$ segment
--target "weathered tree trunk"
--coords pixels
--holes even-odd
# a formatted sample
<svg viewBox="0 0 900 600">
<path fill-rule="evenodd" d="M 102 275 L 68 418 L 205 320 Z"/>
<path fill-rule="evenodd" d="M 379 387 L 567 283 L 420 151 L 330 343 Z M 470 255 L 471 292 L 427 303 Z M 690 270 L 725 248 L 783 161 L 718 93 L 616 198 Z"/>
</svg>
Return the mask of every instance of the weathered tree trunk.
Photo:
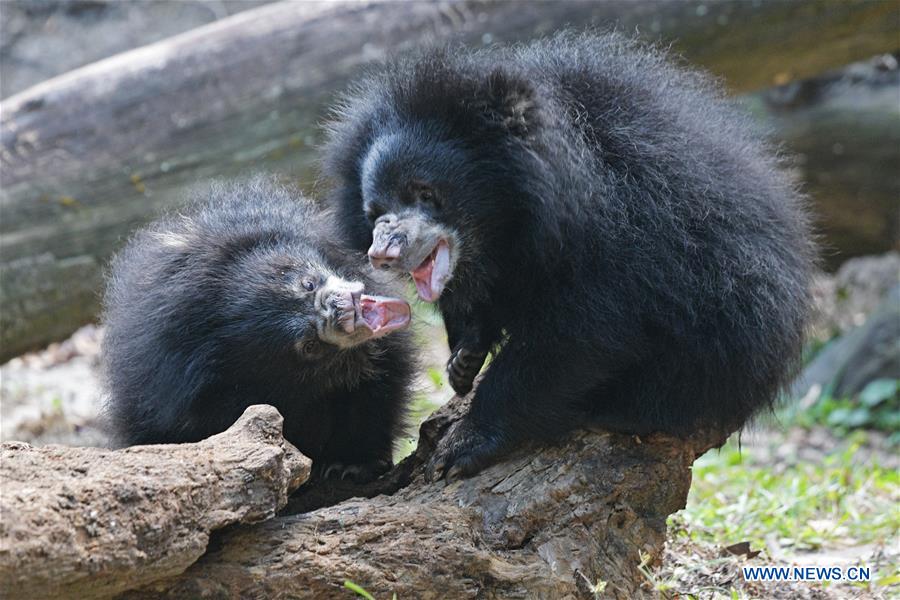
<svg viewBox="0 0 900 600">
<path fill-rule="evenodd" d="M 64 336 L 95 316 L 103 264 L 132 228 L 183 199 L 185 187 L 200 179 L 262 168 L 307 175 L 315 158 L 316 124 L 322 117 L 324 103 L 368 62 L 436 40 L 453 38 L 475 44 L 525 39 L 566 25 L 617 24 L 627 32 L 639 27 L 647 37 L 671 40 L 689 59 L 724 76 L 735 91 L 802 76 L 895 48 L 898 6 L 887 2 L 743 2 L 691 3 L 650 0 L 627 2 L 467 2 L 282 3 L 248 11 L 181 35 L 92 64 L 36 86 L 0 104 L 0 214 L 0 361 Z"/>
<path fill-rule="evenodd" d="M 37 448 L 20 442 L 3 443 L 0 470 L 0 589 L 4 598 L 103 598 L 159 579 L 178 575 L 205 552 L 211 531 L 236 523 L 250 523 L 270 518 L 287 503 L 288 494 L 309 477 L 310 461 L 281 437 L 282 418 L 272 406 L 251 406 L 229 430 L 197 444 L 138 447 L 116 451 L 94 448 L 47 447 Z"/>
<path fill-rule="evenodd" d="M 380 480 L 363 486 L 337 481 L 302 486 L 281 515 L 271 518 L 287 501 L 287 494 L 308 477 L 311 463 L 281 437 L 281 417 L 273 407 L 252 406 L 230 430 L 196 444 L 147 446 L 115 451 L 85 448 L 33 447 L 20 443 L 3 444 L 0 538 L 0 588 L 8 598 L 44 599 L 241 597 L 346 598 L 340 585 L 348 578 L 384 599 L 395 593 L 404 598 L 580 598 L 606 584 L 605 597 L 632 598 L 642 595 L 647 584 L 638 566 L 659 557 L 664 542 L 666 516 L 685 506 L 694 458 L 725 440 L 715 435 L 685 440 L 659 435 L 644 438 L 585 431 L 574 433 L 555 446 L 524 448 L 476 476 L 449 484 L 424 482 L 423 468 L 441 436 L 466 410 L 466 401 L 457 397 L 423 424 L 418 450 Z M 259 525 L 231 527 L 210 535 L 224 526 L 265 520 Z"/>
<path fill-rule="evenodd" d="M 606 592 L 595 597 L 635 598 L 644 595 L 647 583 L 638 566 L 659 556 L 664 543 L 666 516 L 685 506 L 694 458 L 723 439 L 685 441 L 661 435 L 644 439 L 598 432 L 579 432 L 553 447 L 526 448 L 474 477 L 449 484 L 424 482 L 422 469 L 440 436 L 465 408 L 458 397 L 423 424 L 418 450 L 383 480 L 367 486 L 315 486 L 300 488 L 286 511 L 303 510 L 350 495 L 363 496 L 300 514 L 284 515 L 252 527 L 234 528 L 217 536 L 208 553 L 184 573 L 124 595 L 128 598 L 245 597 L 348 598 L 341 585 L 346 578 L 364 587 L 377 598 L 478 598 L 593 598 L 590 588 L 606 581 Z"/>
</svg>

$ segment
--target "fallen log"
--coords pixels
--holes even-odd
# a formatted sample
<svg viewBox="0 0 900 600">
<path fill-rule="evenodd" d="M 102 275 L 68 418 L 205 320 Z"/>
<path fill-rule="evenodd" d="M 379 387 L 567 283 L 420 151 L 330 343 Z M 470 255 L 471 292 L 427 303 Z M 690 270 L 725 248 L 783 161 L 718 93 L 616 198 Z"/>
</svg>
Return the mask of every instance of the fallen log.
<svg viewBox="0 0 900 600">
<path fill-rule="evenodd" d="M 659 557 L 665 538 L 667 516 L 685 506 L 694 458 L 725 440 L 714 437 L 681 440 L 657 434 L 643 439 L 587 430 L 575 433 L 556 446 L 526 448 L 472 478 L 448 484 L 424 482 L 423 467 L 442 434 L 465 411 L 465 403 L 457 397 L 423 424 L 418 450 L 383 479 L 367 486 L 333 483 L 326 487 L 304 486 L 296 494 L 286 512 L 303 510 L 351 496 L 359 497 L 298 514 L 286 514 L 255 526 L 236 528 L 217 534 L 206 555 L 183 573 L 124 594 L 122 598 L 349 598 L 343 580 L 351 580 L 378 598 L 485 598 L 634 598 L 655 595 L 640 568 Z"/>
<path fill-rule="evenodd" d="M 887 54 L 853 64 L 817 77 L 777 87 L 745 98 L 789 152 L 806 191 L 815 202 L 816 229 L 824 238 L 823 260 L 827 269 L 833 271 L 850 258 L 900 249 L 900 179 L 896 175 L 900 160 L 900 108 L 897 91 L 900 87 L 899 55 Z"/>
<path fill-rule="evenodd" d="M 741 91 L 806 75 L 896 48 L 896 4 L 873 2 L 835 3 L 803 0 L 789 3 L 639 1 L 631 2 L 405 2 L 336 3 L 286 2 L 247 11 L 175 37 L 94 63 L 43 83 L 3 101 L 0 107 L 0 271 L 0 361 L 66 336 L 96 315 L 103 264 L 134 227 L 183 199 L 185 187 L 200 179 L 262 168 L 307 177 L 315 160 L 316 126 L 330 97 L 368 62 L 436 40 L 456 39 L 472 44 L 522 40 L 567 25 L 617 25 L 626 32 L 638 29 L 649 38 L 670 40 L 688 59 L 725 77 L 733 90 Z"/>
<path fill-rule="evenodd" d="M 227 431 L 196 444 L 136 447 L 122 450 L 52 446 L 38 448 L 19 442 L 3 443 L 0 467 L 0 589 L 4 598 L 107 598 L 123 591 L 162 578 L 176 576 L 205 552 L 211 531 L 236 523 L 251 523 L 270 518 L 287 503 L 288 494 L 309 477 L 310 461 L 281 437 L 282 418 L 272 406 L 253 406 Z"/>
</svg>

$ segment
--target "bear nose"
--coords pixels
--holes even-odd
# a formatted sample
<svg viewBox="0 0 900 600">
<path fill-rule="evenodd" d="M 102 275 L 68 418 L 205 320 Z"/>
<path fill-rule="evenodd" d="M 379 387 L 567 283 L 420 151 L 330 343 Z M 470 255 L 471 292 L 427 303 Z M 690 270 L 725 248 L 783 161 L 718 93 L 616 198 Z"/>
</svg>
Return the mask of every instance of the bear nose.
<svg viewBox="0 0 900 600">
<path fill-rule="evenodd" d="M 399 244 L 393 243 L 386 245 L 377 245 L 374 243 L 369 248 L 367 253 L 372 266 L 378 269 L 390 269 L 398 260 L 401 248 Z"/>
<path fill-rule="evenodd" d="M 396 215 L 388 214 L 380 217 L 373 230 L 373 238 L 367 254 L 373 267 L 380 269 L 388 269 L 399 263 L 399 258 L 403 250 L 408 244 L 406 233 L 400 226 L 400 221 Z"/>
<path fill-rule="evenodd" d="M 333 292 L 327 301 L 329 306 L 333 309 L 342 310 L 346 310 L 355 306 L 358 304 L 362 290 L 355 287 L 352 288 L 340 289 Z"/>
<path fill-rule="evenodd" d="M 335 276 L 329 276 L 325 283 L 317 293 L 316 300 L 317 306 L 324 311 L 337 309 L 344 310 L 350 310 L 357 305 L 360 298 L 364 290 L 364 285 L 360 282 L 347 281 Z"/>
</svg>

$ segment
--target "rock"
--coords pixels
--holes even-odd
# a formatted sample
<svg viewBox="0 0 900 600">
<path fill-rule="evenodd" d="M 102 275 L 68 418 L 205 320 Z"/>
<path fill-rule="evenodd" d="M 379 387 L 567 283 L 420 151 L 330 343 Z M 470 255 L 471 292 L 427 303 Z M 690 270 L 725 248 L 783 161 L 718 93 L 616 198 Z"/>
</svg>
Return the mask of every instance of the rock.
<svg viewBox="0 0 900 600">
<path fill-rule="evenodd" d="M 824 275 L 817 280 L 814 291 L 817 305 L 817 314 L 813 335 L 819 339 L 826 340 L 835 335 L 845 333 L 863 324 L 868 316 L 879 307 L 890 290 L 900 282 L 900 252 L 893 251 L 882 255 L 854 258 L 844 263 L 834 276 Z"/>
<path fill-rule="evenodd" d="M 859 327 L 832 341 L 803 371 L 792 388 L 792 396 L 805 399 L 810 406 L 826 391 L 833 397 L 842 398 L 855 396 L 874 380 L 883 378 L 900 379 L 900 284 L 897 284 L 886 296 L 877 310 Z"/>
</svg>

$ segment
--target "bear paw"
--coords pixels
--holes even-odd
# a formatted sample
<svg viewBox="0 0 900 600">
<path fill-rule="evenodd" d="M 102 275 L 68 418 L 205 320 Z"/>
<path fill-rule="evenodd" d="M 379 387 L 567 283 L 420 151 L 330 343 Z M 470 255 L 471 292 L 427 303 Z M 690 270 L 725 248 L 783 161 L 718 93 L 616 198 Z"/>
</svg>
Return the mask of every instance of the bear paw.
<svg viewBox="0 0 900 600">
<path fill-rule="evenodd" d="M 492 463 L 500 456 L 504 448 L 500 437 L 486 434 L 467 419 L 463 419 L 453 424 L 448 432 L 440 441 L 425 471 L 425 479 L 430 482 L 443 477 L 447 483 L 457 478 L 473 475 Z"/>
<path fill-rule="evenodd" d="M 374 480 L 390 470 L 392 465 L 390 461 L 386 460 L 376 460 L 364 463 L 346 464 L 339 462 L 324 464 L 318 471 L 321 479 L 325 480 L 330 479 L 338 479 L 342 480 L 349 479 L 355 483 L 366 483 Z"/>
<path fill-rule="evenodd" d="M 487 353 L 483 351 L 477 351 L 468 349 L 464 347 L 459 347 L 452 354 L 447 364 L 447 371 L 450 384 L 454 391 L 460 396 L 464 396 L 472 390 L 474 380 L 480 371 L 485 361 Z"/>
</svg>

